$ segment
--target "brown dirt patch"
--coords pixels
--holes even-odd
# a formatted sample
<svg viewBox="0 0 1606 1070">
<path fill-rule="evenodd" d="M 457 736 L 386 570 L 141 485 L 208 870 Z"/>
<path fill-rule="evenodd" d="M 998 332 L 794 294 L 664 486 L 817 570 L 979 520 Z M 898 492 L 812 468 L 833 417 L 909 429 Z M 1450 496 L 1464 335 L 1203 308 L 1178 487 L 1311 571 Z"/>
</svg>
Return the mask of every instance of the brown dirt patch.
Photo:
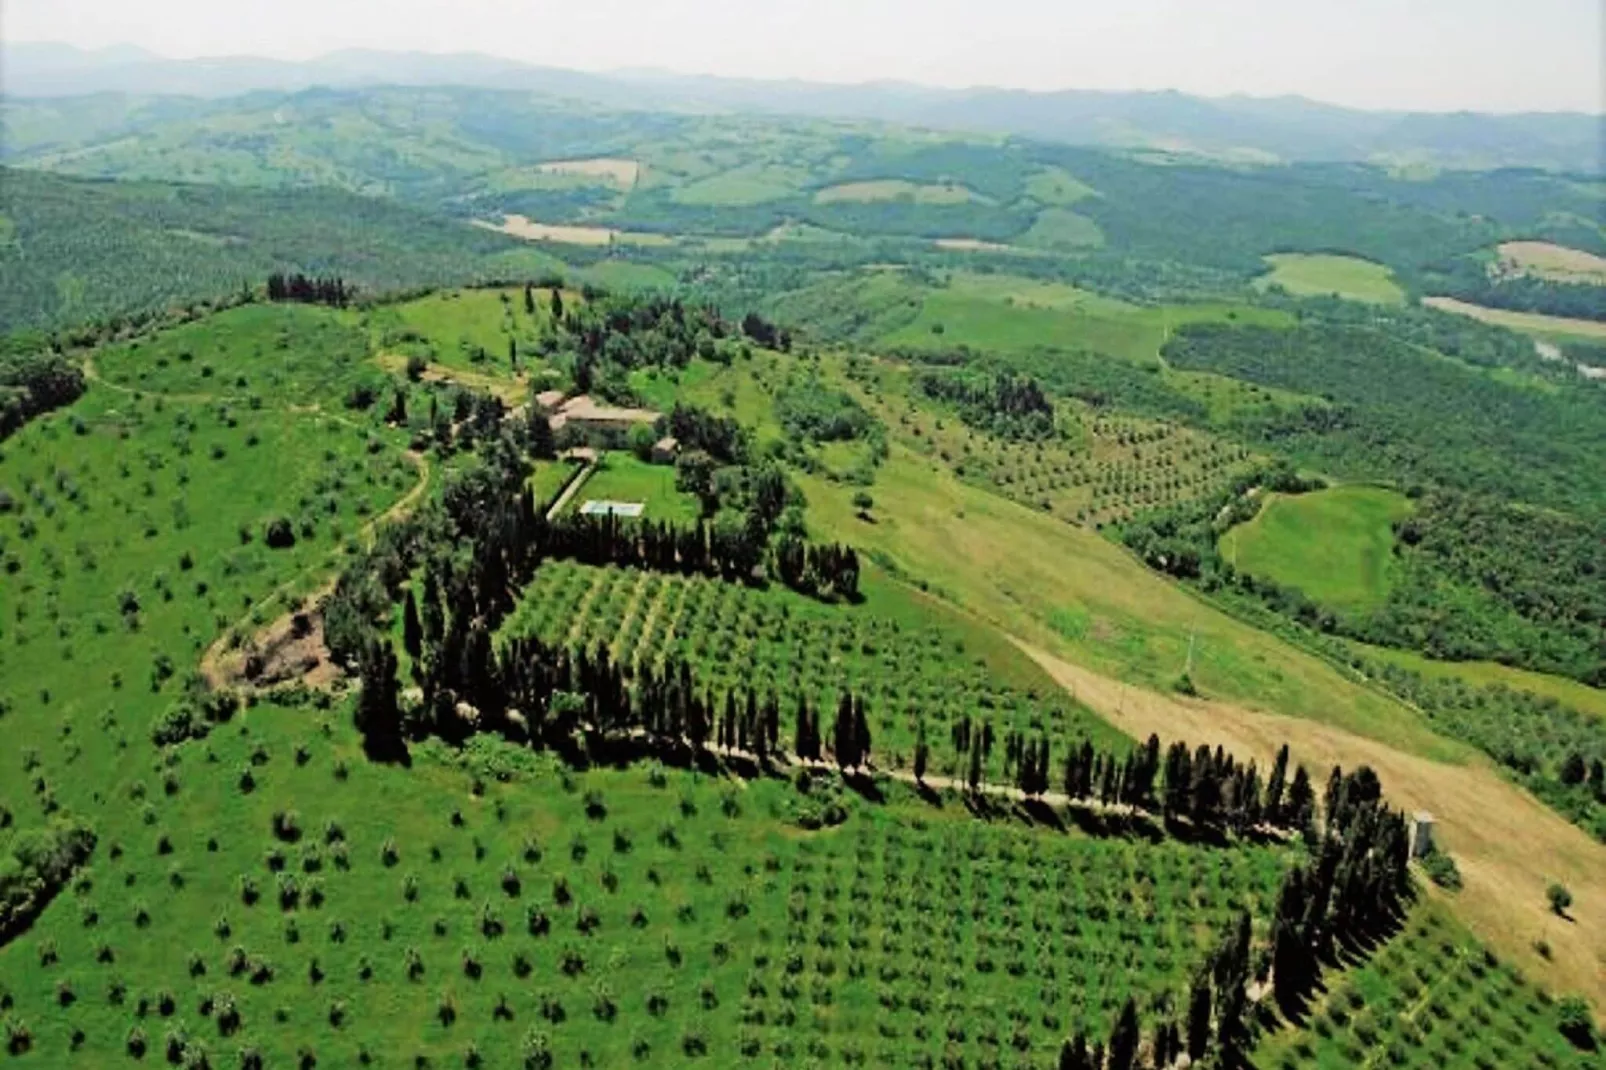
<svg viewBox="0 0 1606 1070">
<path fill-rule="evenodd" d="M 1409 812 L 1425 810 L 1435 815 L 1440 842 L 1455 856 L 1464 880 L 1464 890 L 1445 899 L 1478 936 L 1554 991 L 1584 993 L 1598 1008 L 1606 1007 L 1606 848 L 1501 776 L 1487 761 L 1447 766 L 1314 721 L 1254 711 L 1223 702 L 1169 696 L 1131 686 L 1064 661 L 1027 644 L 1017 644 L 1078 699 L 1133 736 L 1215 743 L 1267 764 L 1284 741 L 1320 784 L 1334 763 L 1350 769 L 1366 763 L 1377 772 L 1392 804 Z M 1557 918 L 1546 907 L 1545 888 L 1558 880 L 1575 893 L 1572 920 Z M 1553 949 L 1553 960 L 1547 963 L 1531 947 L 1540 938 Z"/>
<path fill-rule="evenodd" d="M 619 158 L 595 158 L 589 159 L 554 161 L 540 164 L 536 170 L 546 173 L 605 179 L 627 190 L 633 189 L 639 180 L 641 165 L 635 160 Z"/>
<path fill-rule="evenodd" d="M 942 249 L 956 251 L 1011 252 L 1011 246 L 1004 244 L 976 239 L 964 238 L 942 238 L 934 240 L 934 245 Z"/>
<path fill-rule="evenodd" d="M 528 401 L 529 387 L 524 377 L 513 378 L 448 367 L 440 364 L 427 364 L 421 378 L 426 382 L 455 383 L 495 395 L 512 408 Z M 374 358 L 375 362 L 388 371 L 400 374 L 405 372 L 408 358 L 400 354 L 382 353 Z"/>
<path fill-rule="evenodd" d="M 475 225 L 531 241 L 541 241 L 586 246 L 605 246 L 613 243 L 660 246 L 673 245 L 675 240 L 670 237 L 657 234 L 626 232 L 604 227 L 577 225 L 546 224 L 520 215 L 506 215 L 501 224 L 475 220 Z"/>
<path fill-rule="evenodd" d="M 1437 296 L 1422 298 L 1422 305 L 1467 316 L 1488 323 L 1527 333 L 1571 335 L 1591 340 L 1606 339 L 1606 322 L 1548 316 L 1540 314 L 1518 312 L 1482 306 L 1447 297 Z"/>
<path fill-rule="evenodd" d="M 325 642 L 322 615 L 316 608 L 307 607 L 283 617 L 254 638 L 250 644 L 225 656 L 217 666 L 226 686 L 266 689 L 297 682 L 313 688 L 328 687 L 341 675 L 341 671 L 332 661 Z"/>
<path fill-rule="evenodd" d="M 1543 241 L 1512 241 L 1499 245 L 1500 270 L 1514 274 L 1528 274 L 1557 281 L 1606 285 L 1606 258 L 1584 251 Z"/>
</svg>

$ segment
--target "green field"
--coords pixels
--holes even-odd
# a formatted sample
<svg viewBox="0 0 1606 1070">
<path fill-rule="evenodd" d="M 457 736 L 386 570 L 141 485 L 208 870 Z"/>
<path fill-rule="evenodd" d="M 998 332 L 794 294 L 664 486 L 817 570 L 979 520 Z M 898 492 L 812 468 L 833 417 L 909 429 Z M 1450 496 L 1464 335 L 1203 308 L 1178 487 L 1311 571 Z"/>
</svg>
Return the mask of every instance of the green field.
<svg viewBox="0 0 1606 1070">
<path fill-rule="evenodd" d="M 1086 217 L 1069 210 L 1060 208 L 1051 208 L 1043 211 L 1028 230 L 1018 240 L 1022 245 L 1050 249 L 1069 249 L 1098 247 L 1103 245 L 1105 240 L 1103 234 L 1096 223 Z"/>
<path fill-rule="evenodd" d="M 1476 686 L 1496 685 L 1545 697 L 1587 713 L 1606 718 L 1606 692 L 1563 677 L 1534 672 L 1486 661 L 1445 662 L 1424 657 L 1411 651 L 1353 643 L 1354 648 L 1366 656 L 1380 659 L 1430 678 L 1460 680 Z"/>
<path fill-rule="evenodd" d="M 1027 353 L 1046 347 L 1088 350 L 1142 364 L 1157 364 L 1160 347 L 1174 329 L 1184 323 L 1232 321 L 1276 325 L 1287 321 L 1280 313 L 1243 306 L 1211 305 L 1138 306 L 1068 286 L 1003 275 L 955 274 L 943 288 L 925 293 L 915 320 L 879 338 L 880 345 L 896 349 L 951 350 L 963 344 L 990 353 Z"/>
<path fill-rule="evenodd" d="M 478 373 L 513 374 L 513 357 L 519 357 L 521 371 L 538 364 L 537 352 L 540 338 L 550 327 L 550 292 L 541 292 L 533 314 L 526 309 L 522 287 L 499 289 L 454 289 L 440 291 L 409 302 L 383 305 L 360 317 L 380 351 L 420 357 L 447 368 Z M 565 298 L 572 302 L 581 300 L 577 291 L 565 291 Z"/>
<path fill-rule="evenodd" d="M 1353 300 L 1383 304 L 1403 304 L 1405 293 L 1386 266 L 1356 257 L 1325 254 L 1290 254 L 1274 254 L 1265 258 L 1272 269 L 1256 281 L 1261 287 L 1279 286 L 1293 294 L 1307 296 L 1335 295 Z"/>
<path fill-rule="evenodd" d="M 588 500 L 645 503 L 644 517 L 657 521 L 684 523 L 694 521 L 700 515 L 696 499 L 676 490 L 676 471 L 674 465 L 657 465 L 646 462 L 627 452 L 610 450 L 604 455 L 597 468 L 573 500 L 572 508 L 578 509 Z"/>
<path fill-rule="evenodd" d="M 676 189 L 673 196 L 677 203 L 689 205 L 739 207 L 761 204 L 794 195 L 807 179 L 807 172 L 783 166 L 758 164 L 734 169 L 694 181 Z"/>
<path fill-rule="evenodd" d="M 1298 589 L 1319 604 L 1344 612 L 1363 613 L 1381 606 L 1389 595 L 1393 540 L 1392 523 L 1410 514 L 1409 500 L 1394 491 L 1376 487 L 1347 486 L 1295 496 L 1270 495 L 1257 517 L 1222 536 L 1220 547 L 1223 557 L 1241 571 Z"/>
</svg>

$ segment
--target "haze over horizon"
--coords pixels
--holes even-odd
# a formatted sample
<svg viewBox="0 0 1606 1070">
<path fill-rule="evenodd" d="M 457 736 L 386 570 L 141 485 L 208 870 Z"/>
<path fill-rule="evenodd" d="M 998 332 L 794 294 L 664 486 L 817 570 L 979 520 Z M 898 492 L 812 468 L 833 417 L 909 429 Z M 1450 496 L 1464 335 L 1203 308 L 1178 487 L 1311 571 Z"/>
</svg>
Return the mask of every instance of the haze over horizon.
<svg viewBox="0 0 1606 1070">
<path fill-rule="evenodd" d="M 1601 53 L 1602 12 L 1595 0 L 1533 0 L 1518 12 L 1499 0 L 1421 0 L 1406 10 L 1388 0 L 1361 0 L 1342 6 L 1277 5 L 1266 0 L 1135 0 L 1112 9 L 1029 0 L 1001 0 L 984 8 L 952 0 L 775 0 L 759 14 L 738 0 L 598 0 L 584 7 L 515 4 L 507 0 L 354 0 L 336 5 L 299 0 L 225 8 L 192 0 L 164 0 L 135 7 L 103 0 L 10 0 L 3 32 L 10 43 L 57 42 L 92 49 L 128 44 L 174 59 L 249 55 L 300 61 L 343 49 L 481 53 L 543 66 L 602 72 L 642 69 L 733 77 L 844 83 L 899 81 L 949 88 L 992 87 L 1034 90 L 1174 90 L 1206 96 L 1299 96 L 1352 107 L 1389 110 L 1517 112 L 1606 110 Z"/>
</svg>

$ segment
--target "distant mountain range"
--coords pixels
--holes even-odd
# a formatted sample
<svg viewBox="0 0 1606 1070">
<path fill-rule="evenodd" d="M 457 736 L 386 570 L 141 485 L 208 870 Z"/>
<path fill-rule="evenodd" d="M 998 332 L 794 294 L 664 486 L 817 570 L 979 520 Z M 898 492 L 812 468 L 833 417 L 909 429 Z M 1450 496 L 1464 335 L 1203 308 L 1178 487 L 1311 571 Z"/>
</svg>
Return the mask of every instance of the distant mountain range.
<svg viewBox="0 0 1606 1070">
<path fill-rule="evenodd" d="M 173 61 L 127 45 L 91 52 L 60 44 L 19 43 L 0 46 L 0 90 L 10 97 L 53 97 L 103 93 L 221 97 L 257 90 L 293 91 L 318 86 L 343 87 L 445 85 L 534 91 L 620 109 L 701 112 L 747 112 L 884 121 L 932 128 L 1016 135 L 1079 144 L 1182 153 L 1240 162 L 1311 161 L 1373 161 L 1401 167 L 1468 169 L 1527 167 L 1592 174 L 1606 173 L 1606 114 L 1544 113 L 1509 115 L 1362 111 L 1299 98 L 1199 97 L 1178 92 L 1026 91 L 986 88 L 954 90 L 895 83 L 848 85 L 734 79 L 639 71 L 599 74 L 543 67 L 481 54 L 439 54 L 346 50 L 301 63 L 245 56 Z"/>
</svg>

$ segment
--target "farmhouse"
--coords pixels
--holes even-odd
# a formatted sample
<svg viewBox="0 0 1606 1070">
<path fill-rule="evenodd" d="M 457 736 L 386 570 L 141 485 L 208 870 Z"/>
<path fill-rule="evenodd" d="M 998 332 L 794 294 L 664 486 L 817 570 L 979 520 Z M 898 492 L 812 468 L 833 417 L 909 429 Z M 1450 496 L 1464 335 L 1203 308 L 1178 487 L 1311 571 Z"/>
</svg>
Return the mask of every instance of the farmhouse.
<svg viewBox="0 0 1606 1070">
<path fill-rule="evenodd" d="M 666 436 L 654 444 L 651 453 L 651 463 L 665 465 L 674 464 L 678 456 L 679 450 L 678 440 L 672 436 Z"/>
<path fill-rule="evenodd" d="M 599 405 L 587 395 L 580 395 L 561 402 L 549 418 L 550 426 L 562 445 L 592 445 L 610 448 L 622 447 L 629 432 L 637 426 L 651 426 L 660 418 L 660 414 L 650 410 Z M 542 400 L 538 397 L 536 403 L 541 406 Z"/>
<path fill-rule="evenodd" d="M 537 409 L 550 417 L 558 411 L 566 396 L 563 390 L 550 389 L 535 394 L 534 403 Z"/>
</svg>

